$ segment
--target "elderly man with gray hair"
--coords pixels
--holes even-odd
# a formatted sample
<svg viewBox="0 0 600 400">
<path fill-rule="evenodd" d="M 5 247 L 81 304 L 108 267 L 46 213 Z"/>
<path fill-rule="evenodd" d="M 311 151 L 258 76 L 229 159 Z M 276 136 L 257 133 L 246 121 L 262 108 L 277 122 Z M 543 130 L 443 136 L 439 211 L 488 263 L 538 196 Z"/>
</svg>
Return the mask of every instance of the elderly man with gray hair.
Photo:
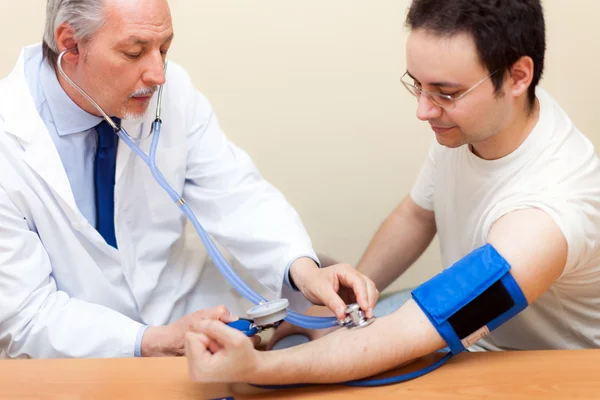
<svg viewBox="0 0 600 400">
<path fill-rule="evenodd" d="M 136 139 L 141 149 L 148 150 L 148 134 L 158 89 L 162 84 L 164 129 L 155 159 L 165 178 L 185 198 L 209 233 L 277 298 L 285 290 L 296 291 L 315 304 L 324 304 L 341 318 L 346 301 L 356 301 L 370 315 L 379 295 L 373 283 L 345 263 L 322 269 L 300 218 L 281 193 L 263 179 L 247 154 L 226 139 L 207 99 L 196 91 L 184 70 L 173 62 L 165 72 L 165 58 L 174 36 L 167 0 L 48 0 L 43 44 L 24 48 L 12 73 L 0 82 L 0 317 L 0 357 L 97 357 L 183 355 L 185 334 L 204 319 L 232 321 L 235 303 L 225 282 L 214 269 L 202 268 L 202 250 L 184 233 L 186 221 L 152 177 L 143 162 L 123 146 L 93 106 L 56 71 L 60 53 L 63 71 Z"/>
</svg>

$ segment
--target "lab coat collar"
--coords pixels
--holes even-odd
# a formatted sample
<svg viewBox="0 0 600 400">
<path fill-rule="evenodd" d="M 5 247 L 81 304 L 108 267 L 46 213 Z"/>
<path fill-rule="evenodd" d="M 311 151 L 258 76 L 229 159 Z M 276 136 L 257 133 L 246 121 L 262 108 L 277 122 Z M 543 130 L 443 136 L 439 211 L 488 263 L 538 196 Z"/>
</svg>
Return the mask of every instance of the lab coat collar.
<svg viewBox="0 0 600 400">
<path fill-rule="evenodd" d="M 37 141 L 47 139 L 52 143 L 50 136 L 40 116 L 39 115 L 25 78 L 24 67 L 26 53 L 37 51 L 36 46 L 31 46 L 23 49 L 15 66 L 9 75 L 0 82 L 1 93 L 5 93 L 0 98 L 0 115 L 4 124 L 4 130 L 18 138 L 26 144 L 31 144 Z"/>
</svg>

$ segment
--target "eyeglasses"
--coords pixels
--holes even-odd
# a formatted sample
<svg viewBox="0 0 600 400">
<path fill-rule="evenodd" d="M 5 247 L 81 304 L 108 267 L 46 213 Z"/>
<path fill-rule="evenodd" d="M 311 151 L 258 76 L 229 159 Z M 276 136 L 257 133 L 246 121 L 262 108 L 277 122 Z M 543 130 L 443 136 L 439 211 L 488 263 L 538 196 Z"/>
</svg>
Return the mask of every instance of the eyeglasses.
<svg viewBox="0 0 600 400">
<path fill-rule="evenodd" d="M 444 109 L 454 109 L 457 101 L 465 96 L 472 91 L 497 72 L 498 72 L 498 69 L 485 77 L 463 93 L 457 96 L 425 91 L 415 85 L 413 79 L 413 83 L 407 82 L 408 71 L 403 74 L 401 81 L 405 88 L 414 96 L 419 99 L 421 95 L 425 95 L 435 105 Z"/>
</svg>

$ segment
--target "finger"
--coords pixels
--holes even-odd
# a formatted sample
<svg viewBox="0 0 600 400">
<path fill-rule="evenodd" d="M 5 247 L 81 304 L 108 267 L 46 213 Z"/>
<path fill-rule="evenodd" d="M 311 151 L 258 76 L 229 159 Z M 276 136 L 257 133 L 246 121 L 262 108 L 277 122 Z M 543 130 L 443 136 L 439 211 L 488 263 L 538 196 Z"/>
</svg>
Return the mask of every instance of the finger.
<svg viewBox="0 0 600 400">
<path fill-rule="evenodd" d="M 234 322 L 232 321 L 236 321 L 240 318 L 238 316 L 228 311 L 228 313 L 226 314 L 224 314 L 218 318 L 221 321 L 225 323 Z"/>
<path fill-rule="evenodd" d="M 356 297 L 354 291 L 350 288 L 349 288 L 342 286 L 338 292 L 338 295 L 343 299 L 346 304 L 349 304 L 356 303 Z"/>
<path fill-rule="evenodd" d="M 336 318 L 341 319 L 345 317 L 344 311 L 346 307 L 345 303 L 342 299 L 331 286 L 327 285 L 323 285 L 321 291 L 317 293 L 317 295 L 325 306 L 331 310 L 335 314 Z"/>
<path fill-rule="evenodd" d="M 379 292 L 373 282 L 367 278 L 365 278 L 367 283 L 368 299 L 368 307 L 365 312 L 367 318 L 372 318 L 373 314 L 374 308 L 379 298 Z"/>
<path fill-rule="evenodd" d="M 209 338 L 209 337 L 202 333 L 197 333 L 198 337 L 196 338 L 201 341 L 208 350 L 213 354 L 220 350 L 221 348 L 217 342 Z"/>
<path fill-rule="evenodd" d="M 217 353 L 220 349 L 221 351 L 221 346 L 214 340 L 210 340 L 209 338 L 208 346 L 208 350 L 213 354 Z"/>
<path fill-rule="evenodd" d="M 207 336 L 201 333 L 187 332 L 185 336 L 184 343 L 185 353 L 188 359 L 189 372 L 192 380 L 199 381 L 202 376 L 204 376 L 203 371 L 204 367 L 210 359 L 211 355 L 208 348 L 208 344 L 210 340 Z"/>
<path fill-rule="evenodd" d="M 220 320 L 224 322 L 231 322 L 239 319 L 229 311 L 223 304 L 219 306 L 213 307 L 196 311 L 189 315 L 192 321 L 198 320 L 211 319 L 216 320 Z"/>
<path fill-rule="evenodd" d="M 258 346 L 262 341 L 262 338 L 258 335 L 253 335 L 255 336 L 251 336 L 250 338 L 252 342 L 254 347 Z"/>
<path fill-rule="evenodd" d="M 228 322 L 232 322 L 238 320 L 239 318 L 230 311 L 226 306 L 222 305 L 218 306 L 211 309 L 212 311 L 214 308 L 214 313 L 212 318 L 209 319 L 214 319 L 219 320 L 226 323 Z"/>
<path fill-rule="evenodd" d="M 214 340 L 210 338 L 203 333 L 197 333 L 198 337 L 197 337 L 204 345 L 210 352 L 212 354 L 216 353 L 217 352 L 221 349 L 220 345 Z"/>
<path fill-rule="evenodd" d="M 364 277 L 353 268 L 348 266 L 339 270 L 337 275 L 342 285 L 352 289 L 356 297 L 357 302 L 361 309 L 365 310 L 369 310 L 369 298 L 368 294 L 367 283 Z"/>
<path fill-rule="evenodd" d="M 235 347 L 239 346 L 247 340 L 247 336 L 239 330 L 227 326 L 222 322 L 211 320 L 206 320 L 202 321 L 199 321 L 197 325 L 197 331 L 205 334 L 211 339 L 217 342 L 222 347 Z"/>
<path fill-rule="evenodd" d="M 198 350 L 203 350 L 208 347 L 208 343 L 210 342 L 210 338 L 208 338 L 205 334 L 196 332 L 188 331 L 185 335 L 184 339 L 185 345 L 189 345 L 192 348 Z"/>
</svg>

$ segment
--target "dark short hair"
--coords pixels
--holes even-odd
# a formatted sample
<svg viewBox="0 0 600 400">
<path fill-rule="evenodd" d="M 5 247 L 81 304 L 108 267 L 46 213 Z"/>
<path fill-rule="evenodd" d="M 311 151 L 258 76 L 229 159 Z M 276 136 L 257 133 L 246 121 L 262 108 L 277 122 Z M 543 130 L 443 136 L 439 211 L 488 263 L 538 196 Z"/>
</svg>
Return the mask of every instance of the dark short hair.
<svg viewBox="0 0 600 400">
<path fill-rule="evenodd" d="M 530 56 L 534 63 L 534 72 L 532 82 L 527 91 L 530 109 L 535 103 L 535 89 L 543 74 L 545 50 L 545 25 L 542 5 L 539 0 L 413 0 L 407 15 L 406 26 L 412 30 L 423 29 L 442 36 L 450 36 L 461 33 L 467 33 L 473 37 L 481 64 L 491 73 L 497 70 L 503 72 L 507 71 L 523 56 Z M 504 82 L 504 73 L 496 73 L 491 78 L 498 94 Z"/>
</svg>

